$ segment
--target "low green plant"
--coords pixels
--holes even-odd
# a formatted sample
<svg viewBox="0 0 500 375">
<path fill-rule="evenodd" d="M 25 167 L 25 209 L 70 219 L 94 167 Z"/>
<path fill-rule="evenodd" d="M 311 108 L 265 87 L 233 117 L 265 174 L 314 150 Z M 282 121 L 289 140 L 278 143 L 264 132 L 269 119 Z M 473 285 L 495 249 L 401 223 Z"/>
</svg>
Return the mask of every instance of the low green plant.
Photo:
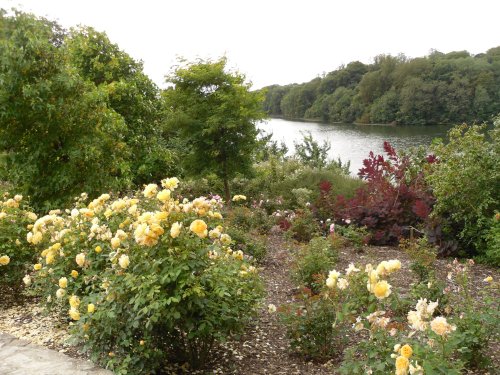
<svg viewBox="0 0 500 375">
<path fill-rule="evenodd" d="M 497 212 L 491 220 L 491 225 L 486 235 L 486 250 L 484 258 L 484 261 L 489 264 L 499 267 L 500 265 L 500 213 Z"/>
<path fill-rule="evenodd" d="M 461 264 L 456 261 L 449 267 L 449 278 L 450 304 L 454 314 L 460 318 L 456 320 L 460 349 L 460 357 L 465 363 L 468 368 L 486 368 L 491 365 L 491 346 L 500 339 L 500 313 L 496 297 L 498 293 L 498 282 L 490 278 L 485 279 L 479 293 L 471 286 L 470 269 L 473 265 L 472 260 L 467 264 Z"/>
<path fill-rule="evenodd" d="M 12 287 L 18 287 L 22 284 L 21 281 L 25 275 L 29 266 L 36 257 L 36 253 L 29 247 L 26 241 L 28 231 L 28 226 L 33 224 L 37 218 L 36 214 L 32 212 L 26 200 L 20 195 L 11 196 L 7 191 L 0 202 L 0 285 L 8 285 Z M 25 282 L 29 284 L 31 279 L 25 277 Z"/>
<path fill-rule="evenodd" d="M 338 225 L 335 226 L 335 232 L 339 235 L 346 239 L 346 244 L 355 248 L 357 252 L 362 251 L 363 247 L 367 245 L 369 241 L 370 235 L 366 227 L 360 227 L 354 224 L 351 224 L 346 226 Z"/>
<path fill-rule="evenodd" d="M 293 279 L 298 285 L 306 287 L 316 294 L 323 288 L 325 279 L 324 275 L 335 266 L 338 258 L 338 250 L 334 245 L 330 238 L 316 237 L 310 240 L 308 244 L 302 247 L 297 254 L 295 258 L 295 265 L 293 268 Z"/>
<path fill-rule="evenodd" d="M 343 322 L 339 322 L 339 317 L 337 311 L 331 306 L 334 301 L 325 298 L 321 295 L 313 294 L 309 288 L 303 288 L 296 297 L 297 303 L 285 306 L 280 311 L 281 320 L 287 329 L 287 335 L 290 341 L 291 350 L 307 359 L 313 359 L 323 361 L 328 359 L 340 353 L 346 344 L 347 338 L 345 334 L 346 328 Z"/>
<path fill-rule="evenodd" d="M 418 277 L 420 282 L 428 282 L 430 277 L 433 277 L 437 255 L 437 248 L 428 241 L 427 237 L 422 237 L 417 239 L 402 239 L 399 245 L 400 249 L 404 251 L 408 256 L 410 260 L 410 268 Z"/>
<path fill-rule="evenodd" d="M 308 209 L 299 209 L 296 210 L 290 223 L 290 228 L 286 231 L 287 235 L 297 241 L 302 242 L 309 242 L 312 238 L 320 233 L 320 229 L 318 223 L 315 219 L 313 213 Z"/>
<path fill-rule="evenodd" d="M 264 238 L 254 231 L 249 231 L 234 227 L 231 226 L 227 228 L 227 232 L 231 237 L 233 241 L 233 246 L 235 249 L 243 251 L 247 255 L 253 257 L 257 263 L 262 262 L 265 257 L 267 253 L 267 248 L 266 243 Z"/>
</svg>

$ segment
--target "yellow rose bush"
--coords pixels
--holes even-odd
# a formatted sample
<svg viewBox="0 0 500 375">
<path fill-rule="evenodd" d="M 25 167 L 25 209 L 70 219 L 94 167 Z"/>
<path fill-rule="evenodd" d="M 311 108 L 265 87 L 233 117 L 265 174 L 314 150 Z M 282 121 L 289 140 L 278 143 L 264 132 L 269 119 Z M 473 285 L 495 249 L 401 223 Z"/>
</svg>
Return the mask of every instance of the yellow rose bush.
<svg viewBox="0 0 500 375">
<path fill-rule="evenodd" d="M 162 180 L 161 185 L 151 184 L 137 194 L 114 199 L 106 193 L 88 203 L 83 195 L 70 210 L 52 212 L 36 221 L 27 237 L 39 256 L 32 270 L 31 286 L 34 291 L 44 296 L 50 308 L 57 310 L 71 321 L 75 338 L 90 352 L 92 359 L 119 373 L 149 373 L 161 368 L 171 359 L 197 367 L 209 360 L 210 351 L 215 344 L 242 330 L 254 313 L 262 293 L 262 286 L 256 269 L 241 251 L 233 251 L 231 238 L 226 234 L 219 204 L 203 197 L 192 200 L 177 200 L 174 192 L 180 182 L 175 178 Z"/>
<path fill-rule="evenodd" d="M 5 193 L 0 201 L 0 285 L 9 285 L 12 287 L 18 287 L 22 285 L 23 281 L 27 285 L 32 281 L 27 274 L 29 272 L 28 268 L 35 258 L 37 254 L 28 246 L 27 239 L 27 235 L 29 231 L 28 226 L 33 224 L 37 218 L 36 214 L 32 212 L 26 200 L 22 195 L 16 195 L 12 196 L 8 193 Z"/>
</svg>

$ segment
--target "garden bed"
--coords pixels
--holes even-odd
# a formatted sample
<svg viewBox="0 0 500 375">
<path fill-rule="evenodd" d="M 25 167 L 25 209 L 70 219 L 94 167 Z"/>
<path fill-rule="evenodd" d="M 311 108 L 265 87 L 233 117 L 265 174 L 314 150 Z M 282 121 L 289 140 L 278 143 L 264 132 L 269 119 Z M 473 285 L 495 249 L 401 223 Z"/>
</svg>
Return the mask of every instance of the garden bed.
<svg viewBox="0 0 500 375">
<path fill-rule="evenodd" d="M 211 373 L 224 374 L 332 374 L 342 358 L 332 358 L 328 363 L 317 363 L 305 360 L 301 357 L 291 354 L 285 328 L 279 322 L 278 314 L 269 312 L 267 308 L 268 304 L 279 306 L 292 302 L 297 291 L 290 278 L 290 270 L 293 260 L 292 256 L 297 250 L 297 245 L 282 238 L 279 233 L 273 233 L 268 238 L 268 251 L 260 270 L 266 286 L 266 294 L 264 306 L 259 310 L 259 315 L 243 336 L 225 343 L 214 351 Z M 54 314 L 48 314 L 39 306 L 36 298 L 23 296 L 19 291 L 8 290 L 2 294 L 4 299 L 0 308 L 0 331 L 8 333 L 36 344 L 42 345 L 78 358 L 86 357 L 77 348 L 68 344 L 69 335 L 67 331 L 69 320 L 61 320 Z M 343 270 L 352 262 L 362 264 L 370 263 L 375 264 L 388 259 L 399 259 L 402 264 L 402 270 L 396 273 L 391 280 L 393 285 L 403 295 L 408 292 L 408 286 L 416 281 L 416 277 L 409 269 L 409 258 L 396 247 L 382 247 L 368 246 L 358 253 L 354 248 L 346 247 L 340 250 L 336 270 Z M 497 281 L 500 277 L 500 270 L 477 264 L 471 267 L 470 277 L 473 290 L 479 292 L 484 285 L 484 279 L 490 275 Z M 447 276 L 447 265 L 452 263 L 452 259 L 439 259 L 437 268 L 438 276 L 443 279 Z M 490 350 L 497 369 L 500 365 L 500 347 L 498 341 Z M 192 372 L 187 365 L 182 368 L 169 368 L 167 372 Z M 350 340 L 356 341 L 357 336 L 353 330 Z M 471 374 L 488 374 L 484 372 L 467 372 Z"/>
</svg>

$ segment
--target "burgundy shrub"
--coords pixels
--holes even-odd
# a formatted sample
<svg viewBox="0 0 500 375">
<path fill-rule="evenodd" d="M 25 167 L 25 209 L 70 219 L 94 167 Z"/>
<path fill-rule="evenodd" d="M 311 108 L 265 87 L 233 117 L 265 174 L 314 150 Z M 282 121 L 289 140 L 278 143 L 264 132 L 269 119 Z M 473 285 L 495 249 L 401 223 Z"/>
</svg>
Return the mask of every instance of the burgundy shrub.
<svg viewBox="0 0 500 375">
<path fill-rule="evenodd" d="M 353 198 L 348 200 L 338 196 L 335 211 L 336 219 L 350 219 L 361 226 L 366 226 L 373 234 L 371 242 L 375 244 L 395 244 L 403 234 L 407 232 L 409 226 L 416 226 L 424 221 L 429 216 L 434 200 L 431 192 L 424 179 L 424 165 L 435 162 L 435 158 L 428 156 L 422 160 L 415 160 L 408 156 L 400 157 L 388 142 L 384 142 L 384 149 L 387 157 L 370 152 L 369 157 L 363 161 L 363 165 L 358 174 L 366 183 L 363 187 L 359 188 Z"/>
</svg>

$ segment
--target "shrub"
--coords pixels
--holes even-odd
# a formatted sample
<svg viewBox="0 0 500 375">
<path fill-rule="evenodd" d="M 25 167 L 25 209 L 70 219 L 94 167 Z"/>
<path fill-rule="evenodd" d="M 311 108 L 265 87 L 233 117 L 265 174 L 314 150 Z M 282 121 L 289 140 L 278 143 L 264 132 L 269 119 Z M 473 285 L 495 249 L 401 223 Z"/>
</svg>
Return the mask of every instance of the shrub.
<svg viewBox="0 0 500 375">
<path fill-rule="evenodd" d="M 379 311 L 375 314 L 380 323 L 385 321 L 380 312 L 382 306 L 389 307 L 394 301 L 394 293 L 391 293 L 391 286 L 387 282 L 388 275 L 400 268 L 399 260 L 384 261 L 374 268 L 368 264 L 363 272 L 351 263 L 343 276 L 335 270 L 331 270 L 326 278 L 326 273 L 316 279 L 322 282 L 320 294 L 314 294 L 310 288 L 303 288 L 296 298 L 296 302 L 280 308 L 282 320 L 286 326 L 288 336 L 291 340 L 291 346 L 294 351 L 308 358 L 323 360 L 340 353 L 344 347 L 348 329 L 355 320 L 356 314 Z"/>
<path fill-rule="evenodd" d="M 307 359 L 326 360 L 341 352 L 347 341 L 344 330 L 334 326 L 338 319 L 336 309 L 332 309 L 332 301 L 324 298 L 320 295 L 313 295 L 309 289 L 304 288 L 296 298 L 298 303 L 285 306 L 280 311 L 281 321 L 287 326 L 287 335 L 290 341 L 290 345 L 293 351 L 303 356 Z"/>
<path fill-rule="evenodd" d="M 355 248 L 358 252 L 362 250 L 365 245 L 367 245 L 370 239 L 370 235 L 366 227 L 359 227 L 352 224 L 346 226 L 338 225 L 335 226 L 335 233 L 341 236 L 346 240 L 346 244 Z"/>
<path fill-rule="evenodd" d="M 487 262 L 494 266 L 500 266 L 500 213 L 497 212 L 491 221 L 491 225 L 486 235 L 486 240 L 487 248 L 485 254 L 485 258 Z"/>
<path fill-rule="evenodd" d="M 190 201 L 186 199 L 181 203 L 173 198 L 177 179 L 162 180 L 163 191 L 154 184 L 147 185 L 142 193 L 113 200 L 105 194 L 87 204 L 81 198 L 69 213 L 54 212 L 37 220 L 28 238 L 33 245 L 43 250 L 35 267 L 34 286 L 51 307 L 72 318 L 74 339 L 81 342 L 93 359 L 118 373 L 150 373 L 162 368 L 169 360 L 187 362 L 193 367 L 200 367 L 209 363 L 211 350 L 215 344 L 242 330 L 253 315 L 262 290 L 256 270 L 245 258 L 243 252 L 230 249 L 231 239 L 223 230 L 219 202 L 201 197 Z"/>
<path fill-rule="evenodd" d="M 32 263 L 36 255 L 26 242 L 26 238 L 28 231 L 27 226 L 33 224 L 37 218 L 36 214 L 31 211 L 25 199 L 20 195 L 16 195 L 11 198 L 9 193 L 4 193 L 4 197 L 0 204 L 0 285 L 19 286 L 26 273 L 28 265 Z M 29 283 L 28 279 L 24 279 Z"/>
<path fill-rule="evenodd" d="M 295 212 L 290 223 L 290 226 L 287 231 L 287 235 L 296 240 L 300 242 L 309 242 L 314 236 L 319 234 L 320 230 L 318 224 L 313 215 L 311 211 L 307 209 L 300 209 Z"/>
<path fill-rule="evenodd" d="M 265 241 L 257 233 L 239 229 L 238 227 L 233 227 L 231 226 L 227 228 L 227 233 L 233 241 L 233 248 L 242 251 L 246 255 L 253 257 L 258 263 L 262 262 L 265 257 L 267 253 L 267 249 Z"/>
<path fill-rule="evenodd" d="M 454 260 L 454 263 L 448 265 L 449 276 L 448 281 L 448 286 L 450 302 L 454 315 L 461 317 L 456 320 L 458 339 L 458 344 L 461 349 L 459 355 L 468 368 L 487 368 L 491 363 L 491 349 L 500 337 L 500 315 L 497 298 L 498 288 L 498 282 L 488 278 L 484 280 L 479 292 L 471 286 L 470 269 L 474 264 L 473 260 L 464 265 Z"/>
<path fill-rule="evenodd" d="M 491 219 L 497 210 L 500 199 L 500 150 L 499 146 L 500 134 L 500 119 L 497 119 L 493 130 L 487 135 L 484 131 L 484 127 L 463 125 L 452 128 L 448 134 L 449 142 L 445 144 L 442 140 L 433 144 L 432 149 L 437 158 L 438 162 L 433 164 L 427 180 L 432 187 L 436 200 L 432 215 L 440 220 L 443 226 L 443 230 L 447 236 L 458 239 L 462 249 L 470 255 L 485 255 L 487 249 L 486 240 L 488 231 L 492 223 Z"/>
<path fill-rule="evenodd" d="M 293 271 L 293 277 L 295 282 L 310 289 L 315 294 L 319 293 L 324 285 L 324 276 L 328 270 L 333 268 L 338 258 L 338 254 L 337 250 L 333 245 L 332 239 L 321 237 L 316 237 L 311 239 L 309 243 L 301 249 L 296 256 L 295 261 L 295 265 Z"/>
<path fill-rule="evenodd" d="M 395 150 L 388 142 L 384 142 L 384 149 L 388 156 L 388 159 L 370 152 L 369 158 L 363 161 L 364 167 L 360 169 L 359 176 L 366 181 L 365 185 L 357 190 L 355 196 L 351 199 L 340 196 L 337 201 L 335 213 L 338 219 L 349 219 L 361 226 L 366 226 L 373 234 L 370 241 L 376 244 L 393 244 L 397 242 L 408 226 L 418 226 L 428 217 L 433 203 L 433 197 L 424 178 L 424 172 L 434 161 L 434 157 L 426 156 L 423 150 L 417 150 L 408 154 L 397 154 Z"/>
</svg>

